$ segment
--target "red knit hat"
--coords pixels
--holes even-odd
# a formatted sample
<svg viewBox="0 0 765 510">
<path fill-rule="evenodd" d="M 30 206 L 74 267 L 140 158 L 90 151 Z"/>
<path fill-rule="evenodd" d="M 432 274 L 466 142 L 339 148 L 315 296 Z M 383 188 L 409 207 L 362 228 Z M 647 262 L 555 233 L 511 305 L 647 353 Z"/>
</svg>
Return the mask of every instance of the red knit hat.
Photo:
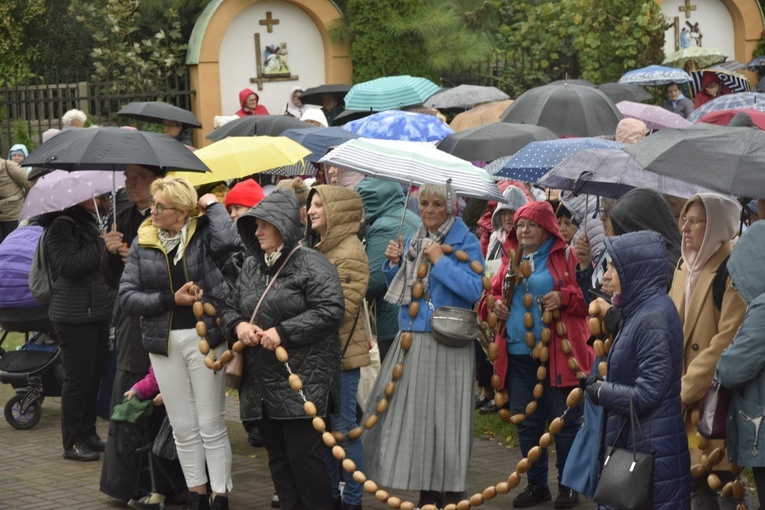
<svg viewBox="0 0 765 510">
<path fill-rule="evenodd" d="M 263 200 L 265 196 L 262 188 L 257 182 L 252 179 L 248 179 L 237 184 L 227 193 L 225 204 L 226 208 L 235 205 L 243 206 L 249 208 L 253 207 Z"/>
</svg>

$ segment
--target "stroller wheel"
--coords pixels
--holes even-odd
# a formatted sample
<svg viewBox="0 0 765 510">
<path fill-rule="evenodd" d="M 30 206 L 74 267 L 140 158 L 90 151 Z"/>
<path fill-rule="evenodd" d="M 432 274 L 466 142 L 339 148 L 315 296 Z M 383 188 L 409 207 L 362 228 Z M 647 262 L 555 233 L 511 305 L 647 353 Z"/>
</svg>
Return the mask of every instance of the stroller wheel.
<svg viewBox="0 0 765 510">
<path fill-rule="evenodd" d="M 33 428 L 40 420 L 42 415 L 42 409 L 40 403 L 35 397 L 22 394 L 16 394 L 7 402 L 4 409 L 6 421 L 13 427 L 17 429 L 25 430 Z"/>
</svg>

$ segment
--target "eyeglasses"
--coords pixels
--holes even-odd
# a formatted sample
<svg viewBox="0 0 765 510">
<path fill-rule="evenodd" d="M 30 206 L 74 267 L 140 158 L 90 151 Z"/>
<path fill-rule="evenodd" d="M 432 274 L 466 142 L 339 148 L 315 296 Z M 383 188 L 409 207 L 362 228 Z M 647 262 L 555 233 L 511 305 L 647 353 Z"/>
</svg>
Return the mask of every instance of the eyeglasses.
<svg viewBox="0 0 765 510">
<path fill-rule="evenodd" d="M 152 201 L 150 201 L 150 209 L 156 209 L 157 213 L 160 214 L 164 212 L 166 210 L 177 210 L 176 208 L 167 206 L 163 204 Z"/>
<path fill-rule="evenodd" d="M 688 225 L 690 229 L 694 229 L 698 224 L 702 223 L 706 223 L 707 220 L 698 220 L 694 218 L 687 218 L 683 217 L 682 219 L 681 217 L 682 224 L 683 226 Z"/>
<path fill-rule="evenodd" d="M 602 221 L 606 216 L 607 212 L 604 207 L 600 207 L 598 210 L 599 217 L 600 217 Z"/>
<path fill-rule="evenodd" d="M 532 222 L 526 223 L 519 223 L 521 222 L 517 223 L 515 227 L 517 231 L 522 231 L 528 228 L 528 230 L 533 231 L 534 231 L 540 228 L 538 224 Z"/>
</svg>

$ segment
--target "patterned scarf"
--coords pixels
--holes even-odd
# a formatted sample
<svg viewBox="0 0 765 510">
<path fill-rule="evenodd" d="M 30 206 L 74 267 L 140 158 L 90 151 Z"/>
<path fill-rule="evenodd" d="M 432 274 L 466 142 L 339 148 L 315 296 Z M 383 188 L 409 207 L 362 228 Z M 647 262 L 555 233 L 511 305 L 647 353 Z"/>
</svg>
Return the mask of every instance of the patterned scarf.
<svg viewBox="0 0 765 510">
<path fill-rule="evenodd" d="M 173 259 L 173 264 L 176 265 L 183 257 L 188 240 L 188 231 L 190 223 L 190 218 L 187 218 L 186 222 L 179 233 L 171 237 L 167 230 L 158 229 L 158 233 L 159 239 L 166 253 L 171 252 L 177 245 L 178 249 Z"/>
<path fill-rule="evenodd" d="M 280 257 L 284 247 L 284 243 L 275 250 L 270 254 L 264 254 L 265 264 L 266 262 L 267 267 L 272 267 Z"/>
</svg>

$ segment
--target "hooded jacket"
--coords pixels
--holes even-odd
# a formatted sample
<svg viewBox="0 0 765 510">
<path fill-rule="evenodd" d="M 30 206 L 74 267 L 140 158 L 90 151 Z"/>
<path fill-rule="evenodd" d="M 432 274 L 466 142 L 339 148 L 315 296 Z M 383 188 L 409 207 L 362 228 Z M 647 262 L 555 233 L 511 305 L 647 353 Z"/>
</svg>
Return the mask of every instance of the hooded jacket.
<svg viewBox="0 0 765 510">
<path fill-rule="evenodd" d="M 707 221 L 699 226 L 705 227 L 704 238 L 698 253 L 691 252 L 684 243 L 682 249 L 683 257 L 678 263 L 670 294 L 683 322 L 684 346 L 681 397 L 683 404 L 689 407 L 685 417 L 686 430 L 690 438 L 696 435 L 696 427 L 692 424 L 690 409 L 698 407 L 708 390 L 713 378 L 717 361 L 722 353 L 730 344 L 745 315 L 747 305 L 730 285 L 730 278 L 727 279 L 726 288 L 720 309 L 715 302 L 713 287 L 718 271 L 731 253 L 730 241 L 736 232 L 740 210 L 735 203 L 719 195 L 711 193 L 702 193 L 691 198 L 682 210 L 681 217 L 685 217 L 690 204 L 700 201 L 704 207 Z M 692 465 L 700 462 L 701 449 L 691 448 Z M 722 441 L 710 440 L 705 452 L 709 455 L 713 449 L 722 446 Z M 715 469 L 727 469 L 727 465 L 718 465 Z M 690 285 L 691 278 L 695 283 Z"/>
<path fill-rule="evenodd" d="M 166 356 L 168 352 L 168 343 L 173 311 L 176 307 L 169 268 L 171 263 L 159 239 L 158 232 L 150 216 L 140 226 L 130 249 L 127 263 L 122 274 L 119 290 L 120 302 L 125 314 L 142 316 L 143 345 L 147 352 Z M 181 261 L 188 281 L 194 281 L 203 291 L 203 300 L 211 302 L 219 312 L 229 294 L 228 286 L 215 260 L 224 260 L 227 255 L 239 247 L 238 238 L 228 215 L 219 211 L 217 215 L 209 214 L 191 217 L 189 226 L 187 243 Z M 219 346 L 224 339 L 213 319 L 204 315 L 211 347 Z"/>
<path fill-rule="evenodd" d="M 731 344 L 722 354 L 717 364 L 716 377 L 723 386 L 733 390 L 730 402 L 726 434 L 729 460 L 744 467 L 765 467 L 765 452 L 762 447 L 763 428 L 761 422 L 765 417 L 765 343 L 762 338 L 765 327 L 765 222 L 758 221 L 745 231 L 733 250 L 727 266 L 733 283 L 741 296 L 748 306 L 744 319 Z"/>
<path fill-rule="evenodd" d="M 24 155 L 25 159 L 29 154 L 26 145 L 22 144 L 14 144 L 10 149 L 8 155 L 8 160 L 11 160 L 11 157 L 14 152 L 20 152 Z"/>
<path fill-rule="evenodd" d="M 4 222 L 17 221 L 21 213 L 25 195 L 32 185 L 27 178 L 27 173 L 17 164 L 10 160 L 4 160 L 0 159 L 0 222 Z"/>
<path fill-rule="evenodd" d="M 291 256 L 263 300 L 253 323 L 264 329 L 275 328 L 280 336 L 282 346 L 288 351 L 290 369 L 301 376 L 305 397 L 317 406 L 317 416 L 326 416 L 332 404 L 337 405 L 340 374 L 338 330 L 344 316 L 344 302 L 343 290 L 337 271 L 325 256 L 310 248 L 302 247 Z M 276 190 L 238 219 L 236 225 L 248 255 L 237 281 L 222 311 L 221 326 L 231 340 L 235 339 L 234 328 L 241 322 L 249 322 L 262 294 L 287 255 L 299 243 L 301 236 L 298 201 L 290 190 Z M 261 419 L 264 411 L 273 419 L 307 419 L 300 394 L 290 388 L 286 366 L 278 361 L 273 351 L 256 347 L 244 349 L 244 366 L 240 399 L 240 412 L 243 420 Z M 276 226 L 284 240 L 282 255 L 271 267 L 266 266 L 264 254 L 255 236 L 257 218 Z"/>
<path fill-rule="evenodd" d="M 570 243 L 573 246 L 578 238 L 585 234 L 589 239 L 591 250 L 591 257 L 593 261 L 598 261 L 605 249 L 603 240 L 605 236 L 604 229 L 600 216 L 597 212 L 597 198 L 593 196 L 581 195 L 574 196 L 570 191 L 566 191 L 560 194 L 560 201 L 572 213 L 572 220 L 575 224 L 579 225 L 579 229 Z"/>
<path fill-rule="evenodd" d="M 586 343 L 589 336 L 588 328 L 586 323 L 587 309 L 581 290 L 576 280 L 576 265 L 578 261 L 561 236 L 555 215 L 549 202 L 529 202 L 517 210 L 514 217 L 514 224 L 522 218 L 532 221 L 550 233 L 554 240 L 547 262 L 547 267 L 554 280 L 554 290 L 561 293 L 560 320 L 566 325 L 567 337 L 572 347 L 572 353 L 579 364 L 578 371 L 589 373 L 595 355 Z M 562 338 L 557 334 L 556 328 L 551 327 L 551 338 L 549 345 L 550 358 L 548 362 L 548 370 L 551 386 L 558 387 L 576 386 L 578 382 L 576 375 L 568 366 L 568 359 L 561 349 Z M 502 388 L 504 388 L 508 362 L 506 329 L 502 329 L 494 338 L 498 345 L 499 356 L 494 363 L 495 372 L 500 378 Z M 504 260 L 497 274 L 493 277 L 491 292 L 496 299 L 503 299 L 503 289 L 510 258 Z M 506 245 L 513 253 L 519 248 L 515 227 L 508 234 Z M 479 314 L 485 318 L 490 312 L 486 306 L 485 299 L 481 299 Z"/>
<path fill-rule="evenodd" d="M 326 225 L 326 235 L 322 238 L 313 229 L 310 214 L 307 220 L 307 244 L 326 256 L 335 267 L 339 275 L 343 290 L 345 305 L 344 319 L 339 329 L 339 344 L 343 370 L 350 370 L 369 365 L 369 347 L 363 312 L 363 300 L 367 293 L 369 278 L 369 263 L 363 246 L 357 235 L 361 223 L 363 211 L 362 201 L 358 193 L 340 186 L 320 185 L 313 188 L 309 194 L 308 201 L 309 205 L 315 195 L 319 196 L 324 210 Z"/>
<path fill-rule="evenodd" d="M 696 95 L 693 102 L 695 108 L 698 108 L 712 100 L 723 95 L 730 94 L 731 90 L 728 86 L 721 83 L 719 77 L 713 72 L 703 72 L 701 80 L 701 84 L 699 92 Z M 711 96 L 706 91 L 706 87 L 709 83 L 716 82 L 720 83 L 717 96 Z"/>
<path fill-rule="evenodd" d="M 366 236 L 366 253 L 369 263 L 369 283 L 367 293 L 367 300 L 376 306 L 377 341 L 392 341 L 398 332 L 398 307 L 386 301 L 384 297 L 387 291 L 387 284 L 382 268 L 386 260 L 385 251 L 390 240 L 394 240 L 398 236 L 400 225 L 402 238 L 407 239 L 413 235 L 420 223 L 420 218 L 409 210 L 405 212 L 403 226 L 401 226 L 401 220 L 404 209 L 405 196 L 400 185 L 392 181 L 366 177 L 355 188 L 361 198 L 365 212 L 365 221 L 368 226 Z"/>
<path fill-rule="evenodd" d="M 486 254 L 486 263 L 491 273 L 494 274 L 501 264 L 502 259 L 506 258 L 506 249 L 503 245 L 507 240 L 508 234 L 502 226 L 500 215 L 501 211 L 509 209 L 513 214 L 522 206 L 529 201 L 525 193 L 515 186 L 511 185 L 502 192 L 506 202 L 499 202 L 493 212 L 491 218 L 492 232 L 489 239 Z"/>
<path fill-rule="evenodd" d="M 259 95 L 254 91 L 248 88 L 244 88 L 239 93 L 239 97 L 240 109 L 234 115 L 240 117 L 244 117 L 250 115 L 268 115 L 269 113 L 265 106 L 258 104 L 254 110 L 250 111 L 245 111 L 246 100 L 249 95 L 254 94 L 259 101 Z"/>
<path fill-rule="evenodd" d="M 607 377 L 600 387 L 599 400 L 607 415 L 605 442 L 606 450 L 615 444 L 620 448 L 631 449 L 633 445 L 629 423 L 631 398 L 643 434 L 635 430 L 637 452 L 655 452 L 655 465 L 653 479 L 653 508 L 661 510 L 690 509 L 690 461 L 680 398 L 683 348 L 682 326 L 677 312 L 666 292 L 666 244 L 657 232 L 642 231 L 605 239 L 605 243 L 621 282 L 621 302 L 622 326 L 610 350 Z M 626 421 L 627 425 L 621 436 L 616 438 Z"/>
</svg>

